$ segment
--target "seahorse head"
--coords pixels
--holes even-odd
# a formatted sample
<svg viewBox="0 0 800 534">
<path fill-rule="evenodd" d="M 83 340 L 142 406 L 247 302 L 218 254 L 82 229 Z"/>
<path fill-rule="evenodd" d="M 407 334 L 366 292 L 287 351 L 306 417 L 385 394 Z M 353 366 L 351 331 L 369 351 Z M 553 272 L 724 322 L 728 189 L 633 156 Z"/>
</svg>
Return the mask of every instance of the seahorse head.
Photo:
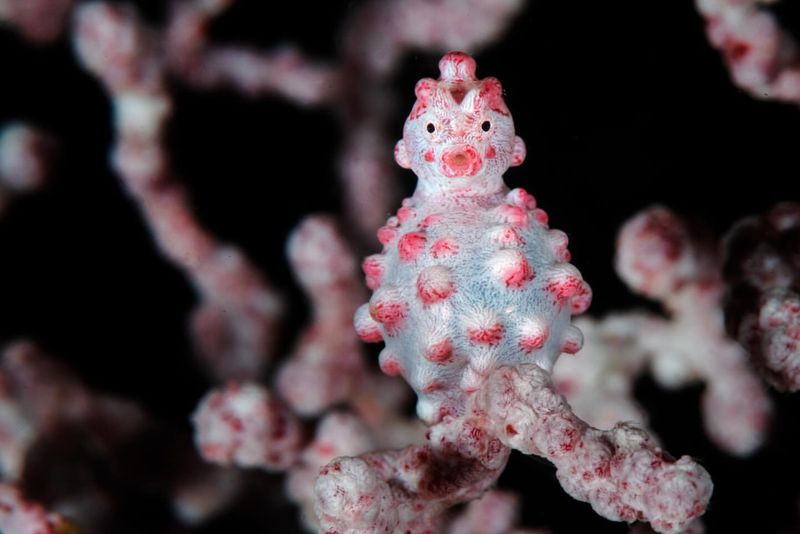
<svg viewBox="0 0 800 534">
<path fill-rule="evenodd" d="M 503 98 L 503 88 L 497 78 L 476 79 L 476 64 L 473 58 L 462 52 L 450 52 L 439 62 L 440 80 L 426 78 L 419 81 L 415 89 L 417 99 L 404 127 L 403 138 L 395 146 L 395 159 L 401 167 L 412 169 L 419 178 L 418 190 L 427 193 L 456 191 L 464 194 L 490 192 L 502 183 L 502 175 L 509 167 L 521 164 L 525 157 L 525 145 L 521 138 L 515 135 L 513 120 Z"/>
</svg>

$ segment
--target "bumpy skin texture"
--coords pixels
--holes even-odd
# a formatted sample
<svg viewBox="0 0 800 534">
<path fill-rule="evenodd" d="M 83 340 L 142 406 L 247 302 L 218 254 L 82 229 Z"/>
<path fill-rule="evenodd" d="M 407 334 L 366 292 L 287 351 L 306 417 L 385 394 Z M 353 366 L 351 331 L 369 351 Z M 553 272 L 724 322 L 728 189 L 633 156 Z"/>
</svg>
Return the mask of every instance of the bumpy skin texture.
<svg viewBox="0 0 800 534">
<path fill-rule="evenodd" d="M 480 388 L 486 376 L 499 366 L 535 362 L 549 371 L 560 352 L 576 352 L 581 346 L 581 333 L 569 324 L 569 315 L 585 311 L 592 295 L 576 268 L 568 263 L 565 234 L 547 227 L 547 215 L 536 207 L 535 199 L 520 188 L 509 192 L 501 176 L 509 166 L 521 164 L 526 153 L 523 141 L 514 135 L 513 122 L 504 103 L 500 83 L 495 79 L 476 80 L 474 60 L 461 53 L 450 53 L 440 62 L 441 80 L 422 79 L 416 86 L 417 102 L 406 123 L 403 138 L 394 150 L 398 164 L 411 169 L 420 177 L 416 191 L 378 233 L 384 252 L 368 257 L 363 265 L 373 297 L 355 313 L 356 328 L 364 341 L 386 341 L 380 360 L 382 369 L 389 375 L 401 374 L 420 397 L 416 412 L 426 423 L 435 423 L 447 415 L 463 415 L 466 395 Z"/>
<path fill-rule="evenodd" d="M 658 531 L 677 532 L 704 512 L 713 486 L 707 472 L 687 456 L 673 462 L 645 431 L 629 423 L 605 432 L 592 428 L 574 415 L 551 381 L 550 372 L 559 353 L 578 351 L 583 338 L 570 323 L 570 315 L 585 311 L 592 295 L 569 260 L 564 233 L 548 230 L 546 216 L 524 190 L 507 191 L 501 173 L 524 159 L 524 144 L 516 135 L 497 79 L 476 80 L 474 60 L 456 51 L 442 58 L 440 81 L 422 79 L 416 86 L 417 99 L 395 153 L 399 165 L 413 169 L 420 179 L 416 192 L 377 234 L 385 249 L 363 262 L 368 285 L 375 293 L 355 314 L 355 327 L 364 341 L 387 341 L 379 361 L 384 372 L 403 375 L 418 395 L 417 414 L 430 425 L 426 445 L 335 460 L 322 469 L 315 488 L 315 511 L 326 533 L 434 532 L 442 529 L 444 512 L 453 505 L 478 498 L 496 482 L 512 449 L 545 457 L 556 465 L 559 481 L 571 496 L 590 503 L 598 513 L 612 520 L 649 521 Z"/>
<path fill-rule="evenodd" d="M 726 238 L 724 273 L 728 291 L 726 301 L 726 325 L 730 334 L 749 350 L 752 358 L 766 380 L 777 389 L 785 391 L 797 391 L 800 387 L 800 204 L 783 203 L 776 206 L 763 216 L 746 218 L 735 225 Z"/>
</svg>

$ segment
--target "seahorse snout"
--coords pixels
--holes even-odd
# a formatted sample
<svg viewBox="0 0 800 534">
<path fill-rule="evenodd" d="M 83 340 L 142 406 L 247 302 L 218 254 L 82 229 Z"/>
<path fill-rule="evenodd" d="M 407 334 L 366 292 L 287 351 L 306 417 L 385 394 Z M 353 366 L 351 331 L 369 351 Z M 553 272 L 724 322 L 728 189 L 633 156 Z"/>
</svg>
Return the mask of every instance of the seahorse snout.
<svg viewBox="0 0 800 534">
<path fill-rule="evenodd" d="M 473 176 L 482 168 L 482 160 L 477 150 L 471 146 L 467 145 L 461 145 L 448 149 L 442 153 L 441 162 L 441 169 L 443 174 L 449 178 L 468 176 Z"/>
</svg>

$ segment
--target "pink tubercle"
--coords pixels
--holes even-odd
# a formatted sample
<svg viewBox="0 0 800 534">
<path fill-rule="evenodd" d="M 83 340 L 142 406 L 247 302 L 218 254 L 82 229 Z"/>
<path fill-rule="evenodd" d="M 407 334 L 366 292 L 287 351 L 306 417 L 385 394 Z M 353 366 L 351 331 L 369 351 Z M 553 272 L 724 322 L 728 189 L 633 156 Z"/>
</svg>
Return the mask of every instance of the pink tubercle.
<svg viewBox="0 0 800 534">
<path fill-rule="evenodd" d="M 436 83 L 433 79 L 425 78 L 416 83 L 415 92 L 417 99 L 408 118 L 409 121 L 417 119 L 420 116 L 427 110 L 429 96 L 435 91 Z"/>
<path fill-rule="evenodd" d="M 383 340 L 383 337 L 379 327 L 373 324 L 362 325 L 360 324 L 356 324 L 356 332 L 361 340 L 367 343 L 377 343 Z"/>
<path fill-rule="evenodd" d="M 434 225 L 438 224 L 441 220 L 441 216 L 437 215 L 429 215 L 423 219 L 419 225 L 419 229 L 427 229 Z"/>
<path fill-rule="evenodd" d="M 377 237 L 380 243 L 385 246 L 389 245 L 396 237 L 397 233 L 397 229 L 387 226 L 382 226 L 377 232 Z"/>
<path fill-rule="evenodd" d="M 378 300 L 376 303 L 370 303 L 370 316 L 376 321 L 388 327 L 398 325 L 405 319 L 407 312 L 405 304 L 401 302 L 387 300 L 387 301 Z"/>
<path fill-rule="evenodd" d="M 380 368 L 386 375 L 391 376 L 398 376 L 402 375 L 402 367 L 399 361 L 394 357 L 389 356 L 380 360 Z"/>
<path fill-rule="evenodd" d="M 578 315 L 584 313 L 590 305 L 592 300 L 592 292 L 588 285 L 584 282 L 582 282 L 577 294 L 573 296 L 571 304 L 571 313 L 574 315 Z"/>
<path fill-rule="evenodd" d="M 413 107 L 411 112 L 407 120 L 415 120 L 427 110 L 427 105 L 423 100 L 418 100 Z"/>
<path fill-rule="evenodd" d="M 448 339 L 444 340 L 434 344 L 427 349 L 424 356 L 427 360 L 437 364 L 446 364 L 451 362 L 453 358 L 453 349 L 451 341 Z"/>
<path fill-rule="evenodd" d="M 503 223 L 504 222 L 522 228 L 527 227 L 529 220 L 528 212 L 523 208 L 509 204 L 505 204 L 498 209 L 498 212 Z"/>
<path fill-rule="evenodd" d="M 421 391 L 426 394 L 434 393 L 435 392 L 440 391 L 446 388 L 446 385 L 442 382 L 435 380 L 427 384 L 421 388 Z"/>
<path fill-rule="evenodd" d="M 520 349 L 527 354 L 532 352 L 543 347 L 547 339 L 547 332 L 540 333 L 542 334 L 531 336 L 525 336 L 521 338 L 519 343 Z"/>
<path fill-rule="evenodd" d="M 450 297 L 455 290 L 455 286 L 449 269 L 443 266 L 432 266 L 422 271 L 419 275 L 416 282 L 417 294 L 420 300 L 424 305 L 428 306 L 444 300 Z"/>
<path fill-rule="evenodd" d="M 515 188 L 507 194 L 506 199 L 510 204 L 530 210 L 536 209 L 537 205 L 535 197 L 522 188 Z"/>
<path fill-rule="evenodd" d="M 478 345 L 497 346 L 502 339 L 506 329 L 500 324 L 495 324 L 491 326 L 483 328 L 473 328 L 467 329 L 467 336 L 471 343 Z"/>
<path fill-rule="evenodd" d="M 448 238 L 441 238 L 432 245 L 430 251 L 434 259 L 441 259 L 453 256 L 458 253 L 459 248 L 456 242 Z"/>
<path fill-rule="evenodd" d="M 401 262 L 410 262 L 415 261 L 424 249 L 428 240 L 422 233 L 416 232 L 410 232 L 403 235 L 398 242 L 398 251 Z"/>
<path fill-rule="evenodd" d="M 411 208 L 404 206 L 399 209 L 398 208 L 397 217 L 400 223 L 404 223 L 410 219 L 414 217 L 415 214 Z"/>
<path fill-rule="evenodd" d="M 536 209 L 532 211 L 534 219 L 542 225 L 547 226 L 549 221 L 549 216 L 544 210 L 540 209 Z"/>
<path fill-rule="evenodd" d="M 568 275 L 555 277 L 547 284 L 546 289 L 549 292 L 559 301 L 563 301 L 582 292 L 584 284 L 583 280 L 576 276 L 569 274 Z"/>
<path fill-rule="evenodd" d="M 505 273 L 504 280 L 506 287 L 516 289 L 523 288 L 529 281 L 533 280 L 535 276 L 528 262 L 523 257 L 520 262 L 515 265 L 513 269 L 511 269 Z"/>
<path fill-rule="evenodd" d="M 230 449 L 220 444 L 213 444 L 201 445 L 200 448 L 201 456 L 206 460 L 225 465 L 231 463 L 233 455 Z"/>
<path fill-rule="evenodd" d="M 540 319 L 534 317 L 522 321 L 519 332 L 520 337 L 519 346 L 524 353 L 529 354 L 535 350 L 542 348 L 546 342 L 549 336 L 549 329 L 547 324 Z"/>
<path fill-rule="evenodd" d="M 523 254 L 517 250 L 503 249 L 494 254 L 491 260 L 491 266 L 492 270 L 499 278 L 505 286 L 510 289 L 521 289 L 529 282 L 535 278 L 535 274 L 529 263 Z"/>
<path fill-rule="evenodd" d="M 362 262 L 362 269 L 366 278 L 366 283 L 370 290 L 375 290 L 381 285 L 384 273 L 384 256 L 376 254 L 368 257 Z"/>
<path fill-rule="evenodd" d="M 503 91 L 502 86 L 498 80 L 490 77 L 483 80 L 480 92 L 479 97 L 487 102 L 488 106 L 495 112 L 508 117 L 510 113 L 503 99 L 502 94 Z"/>
<path fill-rule="evenodd" d="M 474 59 L 466 53 L 458 51 L 454 51 L 446 54 L 439 62 L 439 67 L 442 80 L 450 82 L 457 82 L 474 81 L 476 78 L 476 63 Z"/>
<path fill-rule="evenodd" d="M 562 342 L 561 351 L 568 354 L 575 354 L 582 348 L 584 341 L 583 334 L 578 328 L 571 324 L 564 332 L 564 337 Z"/>
<path fill-rule="evenodd" d="M 525 241 L 518 231 L 514 227 L 509 225 L 510 226 L 504 226 L 498 229 L 493 235 L 495 242 L 501 246 L 506 247 L 521 247 L 525 245 Z"/>
<path fill-rule="evenodd" d="M 558 261 L 563 262 L 568 262 L 569 260 L 570 254 L 567 248 L 569 242 L 566 234 L 557 230 L 550 230 L 548 233 L 548 239 L 551 245 L 552 252 Z"/>
</svg>

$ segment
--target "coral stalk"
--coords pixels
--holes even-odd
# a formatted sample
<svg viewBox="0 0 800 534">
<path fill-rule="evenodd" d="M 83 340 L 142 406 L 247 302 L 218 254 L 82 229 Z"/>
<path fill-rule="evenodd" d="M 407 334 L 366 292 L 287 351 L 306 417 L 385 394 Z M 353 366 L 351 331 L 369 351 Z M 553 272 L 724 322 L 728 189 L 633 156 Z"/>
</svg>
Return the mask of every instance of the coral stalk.
<svg viewBox="0 0 800 534">
<path fill-rule="evenodd" d="M 173 104 L 166 88 L 165 69 L 159 50 L 161 36 L 144 28 L 131 8 L 88 2 L 77 10 L 74 43 L 79 57 L 87 69 L 98 77 L 110 93 L 114 110 L 115 144 L 113 150 L 113 165 L 145 218 L 162 253 L 191 280 L 200 296 L 201 302 L 192 317 L 193 338 L 204 362 L 218 379 L 244 379 L 257 377 L 270 356 L 283 307 L 281 299 L 242 252 L 234 247 L 220 243 L 201 225 L 192 212 L 188 195 L 172 170 L 164 144 L 164 134 Z"/>
</svg>

